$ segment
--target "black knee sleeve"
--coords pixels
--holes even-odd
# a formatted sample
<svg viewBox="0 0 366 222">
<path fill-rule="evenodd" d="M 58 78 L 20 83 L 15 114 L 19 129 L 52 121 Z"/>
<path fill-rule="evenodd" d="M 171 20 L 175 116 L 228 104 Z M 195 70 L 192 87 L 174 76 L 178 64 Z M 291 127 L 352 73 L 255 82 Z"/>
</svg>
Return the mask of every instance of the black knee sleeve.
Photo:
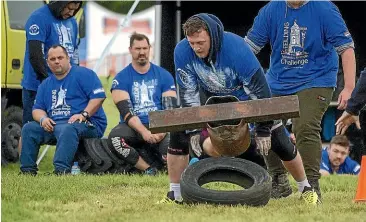
<svg viewBox="0 0 366 222">
<path fill-rule="evenodd" d="M 170 144 L 168 148 L 168 153 L 174 155 L 188 155 L 189 153 L 189 135 L 187 134 L 183 131 L 179 132 L 171 132 L 170 135 Z"/>
<path fill-rule="evenodd" d="M 287 135 L 285 131 L 285 129 L 283 125 L 282 125 L 277 128 L 271 131 L 271 148 L 279 157 L 282 161 L 289 161 L 293 160 L 296 156 L 297 155 L 297 151 L 296 147 L 292 143 L 290 139 Z"/>
<path fill-rule="evenodd" d="M 138 161 L 139 157 L 139 155 L 137 151 L 132 147 L 127 144 L 125 139 L 122 137 L 116 136 L 112 136 L 108 138 L 108 146 L 111 151 L 120 158 L 124 160 L 128 163 L 134 166 L 135 166 Z"/>
</svg>

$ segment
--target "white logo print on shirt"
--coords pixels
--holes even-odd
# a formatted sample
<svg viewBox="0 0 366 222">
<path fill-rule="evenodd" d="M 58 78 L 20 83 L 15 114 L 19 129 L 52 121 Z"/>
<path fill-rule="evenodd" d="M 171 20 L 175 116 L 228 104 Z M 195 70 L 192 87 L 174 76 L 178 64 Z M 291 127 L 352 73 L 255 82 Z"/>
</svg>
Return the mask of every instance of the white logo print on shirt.
<svg viewBox="0 0 366 222">
<path fill-rule="evenodd" d="M 308 61 L 309 53 L 304 50 L 305 41 L 306 37 L 307 27 L 300 27 L 295 19 L 293 26 L 292 24 L 291 28 L 289 22 L 284 23 L 283 46 L 281 53 L 282 57 L 281 64 L 288 66 L 288 68 L 301 68 L 310 61 Z"/>
<path fill-rule="evenodd" d="M 145 83 L 144 79 L 141 84 L 138 82 L 134 82 L 132 87 L 132 91 L 134 98 L 135 103 L 134 108 L 134 112 L 138 115 L 142 114 L 143 115 L 148 115 L 148 112 L 157 110 L 157 107 L 153 100 L 153 96 L 155 93 L 155 88 L 157 84 L 157 81 L 153 80 L 147 81 Z"/>
<path fill-rule="evenodd" d="M 57 94 L 57 90 L 52 90 L 52 107 L 51 105 L 52 112 L 52 116 L 56 116 L 61 115 L 67 116 L 70 115 L 71 111 L 71 107 L 66 103 L 66 97 L 67 89 L 63 89 L 61 84 L 59 91 L 58 92 Z"/>
</svg>

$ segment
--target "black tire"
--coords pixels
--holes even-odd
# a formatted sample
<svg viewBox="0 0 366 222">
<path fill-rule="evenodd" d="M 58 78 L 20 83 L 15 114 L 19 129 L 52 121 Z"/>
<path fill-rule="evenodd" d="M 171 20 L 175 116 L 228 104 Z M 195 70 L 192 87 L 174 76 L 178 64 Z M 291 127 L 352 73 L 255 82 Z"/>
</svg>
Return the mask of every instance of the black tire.
<svg viewBox="0 0 366 222">
<path fill-rule="evenodd" d="M 104 148 L 103 147 L 102 143 L 102 139 L 96 138 L 92 138 L 88 139 L 84 139 L 84 145 L 88 154 L 89 154 L 92 160 L 91 163 L 90 167 L 86 170 L 86 172 L 96 174 L 102 174 L 107 172 L 112 166 L 113 165 L 112 160 L 108 155 Z"/>
<path fill-rule="evenodd" d="M 101 147 L 97 147 L 96 139 L 92 138 L 89 139 L 84 139 L 83 143 L 84 143 L 85 150 L 88 156 L 90 156 L 93 162 L 95 162 L 97 164 L 102 164 L 102 160 L 103 161 L 99 155 L 97 150 Z"/>
<path fill-rule="evenodd" d="M 209 158 L 201 160 L 190 166 L 183 172 L 180 183 L 181 185 L 181 191 L 184 202 L 189 203 L 204 203 L 226 205 L 235 205 L 239 204 L 251 206 L 263 206 L 267 204 L 270 198 L 271 188 L 271 178 L 266 170 L 262 167 L 250 161 L 238 158 L 224 157 L 218 158 Z M 226 191 L 222 191 L 203 188 L 202 185 L 210 182 L 227 182 L 235 184 L 245 188 L 244 190 Z"/>
<path fill-rule="evenodd" d="M 19 140 L 21 135 L 22 123 L 23 110 L 19 107 L 11 106 L 5 110 L 2 115 L 2 134 L 1 132 L 2 140 L 1 146 L 2 152 L 2 157 L 8 162 L 17 162 L 19 158 L 18 148 Z"/>
<path fill-rule="evenodd" d="M 78 149 L 75 155 L 74 161 L 78 162 L 79 165 L 82 172 L 86 172 L 90 167 L 92 163 L 91 157 L 87 155 L 83 142 L 80 142 L 78 148 Z"/>
</svg>

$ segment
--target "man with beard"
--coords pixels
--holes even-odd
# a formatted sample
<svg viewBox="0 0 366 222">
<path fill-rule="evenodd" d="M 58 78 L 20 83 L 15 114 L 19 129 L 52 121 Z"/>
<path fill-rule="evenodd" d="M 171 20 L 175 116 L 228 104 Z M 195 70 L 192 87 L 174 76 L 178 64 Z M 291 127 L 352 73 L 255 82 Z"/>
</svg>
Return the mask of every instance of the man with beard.
<svg viewBox="0 0 366 222">
<path fill-rule="evenodd" d="M 358 175 L 360 171 L 360 166 L 357 162 L 353 160 L 348 156 L 350 151 L 350 143 L 346 136 L 342 135 L 335 135 L 332 139 L 328 148 L 322 150 L 322 159 L 320 167 L 320 172 L 322 176 L 326 176 L 332 174 L 351 174 Z"/>
<path fill-rule="evenodd" d="M 139 154 L 138 149 L 148 149 L 149 152 L 154 151 L 165 163 L 165 158 L 169 141 L 169 136 L 165 133 L 152 134 L 148 127 L 149 122 L 147 114 L 151 111 L 170 109 L 177 105 L 177 101 L 174 80 L 171 74 L 164 69 L 154 64 L 149 61 L 150 49 L 151 48 L 148 37 L 142 34 L 133 33 L 130 38 L 130 44 L 129 51 L 132 57 L 132 61 L 129 65 L 116 75 L 112 83 L 111 91 L 113 100 L 120 113 L 120 122 L 111 132 L 108 139 L 109 148 L 128 163 L 148 175 L 154 175 L 158 172 L 156 168 L 145 161 Z"/>
<path fill-rule="evenodd" d="M 71 65 L 67 50 L 62 45 L 56 45 L 49 48 L 47 62 L 50 69 L 53 74 L 48 78 L 43 81 L 39 87 L 32 113 L 34 121 L 25 124 L 22 130 L 23 140 L 20 158 L 20 169 L 22 173 L 36 175 L 38 170 L 36 160 L 41 145 L 46 144 L 53 144 L 57 142 L 53 161 L 55 174 L 66 174 L 71 172 L 71 166 L 80 140 L 84 138 L 98 138 L 102 137 L 107 125 L 107 120 L 103 109 L 102 104 L 106 97 L 105 92 L 99 79 L 95 72 L 84 67 Z"/>
<path fill-rule="evenodd" d="M 78 27 L 74 15 L 78 12 L 82 5 L 82 1 L 50 1 L 50 3 L 43 6 L 32 13 L 28 19 L 25 26 L 26 34 L 26 48 L 24 60 L 24 68 L 23 72 L 24 76 L 21 83 L 23 88 L 22 92 L 23 114 L 23 125 L 33 120 L 32 114 L 32 110 L 38 87 L 43 80 L 48 77 L 49 70 L 46 63 L 47 53 L 50 47 L 54 45 L 61 45 L 66 49 L 72 65 L 78 65 L 77 45 Z"/>
</svg>

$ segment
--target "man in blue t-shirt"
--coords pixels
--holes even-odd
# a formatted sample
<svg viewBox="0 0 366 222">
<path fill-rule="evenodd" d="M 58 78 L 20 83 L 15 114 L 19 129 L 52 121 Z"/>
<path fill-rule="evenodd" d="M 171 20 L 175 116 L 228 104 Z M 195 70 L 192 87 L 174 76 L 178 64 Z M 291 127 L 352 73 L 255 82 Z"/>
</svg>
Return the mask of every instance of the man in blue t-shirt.
<svg viewBox="0 0 366 222">
<path fill-rule="evenodd" d="M 217 17 L 211 14 L 201 13 L 192 16 L 184 23 L 183 28 L 186 37 L 175 46 L 174 57 L 177 83 L 179 87 L 179 96 L 182 107 L 190 107 L 223 102 L 229 102 L 262 99 L 271 97 L 271 93 L 264 75 L 262 67 L 246 42 L 239 36 L 229 32 L 225 32 L 223 25 Z M 224 156 L 229 156 L 228 150 L 238 151 L 240 149 L 241 154 L 246 155 L 246 159 L 253 161 L 258 161 L 260 156 L 256 149 L 263 155 L 267 155 L 271 148 L 281 159 L 296 180 L 302 197 L 309 196 L 303 199 L 308 203 L 316 204 L 317 198 L 306 178 L 300 155 L 286 135 L 282 121 L 276 121 L 260 122 L 255 124 L 255 144 L 251 144 L 247 124 L 242 121 L 238 124 L 231 121 L 224 121 L 219 123 L 207 123 L 207 130 L 191 133 L 184 131 L 171 133 L 170 145 L 168 149 L 168 170 L 170 182 L 170 189 L 166 197 L 158 203 L 181 202 L 180 177 L 188 164 L 189 150 L 197 150 L 195 146 L 199 145 L 201 150 L 206 146 L 217 151 Z M 214 129 L 231 125 L 222 131 Z M 230 152 L 230 157 L 239 153 Z"/>
<path fill-rule="evenodd" d="M 322 176 L 326 176 L 332 174 L 352 174 L 357 175 L 360 171 L 360 165 L 349 157 L 349 149 L 350 143 L 346 136 L 341 135 L 337 135 L 332 138 L 329 147 L 325 147 L 322 151 L 322 158 L 320 168 L 320 172 Z"/>
<path fill-rule="evenodd" d="M 77 23 L 74 16 L 82 6 L 82 1 L 50 1 L 50 3 L 41 7 L 32 13 L 28 19 L 25 26 L 26 34 L 26 49 L 24 59 L 24 68 L 23 72 L 24 76 L 21 83 L 23 89 L 22 93 L 23 111 L 23 125 L 29 121 L 33 121 L 32 114 L 32 108 L 38 87 L 43 80 L 47 78 L 49 70 L 46 63 L 47 53 L 48 49 L 53 45 L 62 45 L 67 51 L 72 64 L 78 65 L 78 57 L 77 50 L 78 40 L 77 42 L 78 30 Z"/>
<path fill-rule="evenodd" d="M 68 56 L 67 49 L 60 45 L 56 45 L 51 47 L 48 52 L 47 59 L 48 66 L 53 74 L 41 83 L 38 90 L 32 114 L 35 121 L 25 124 L 22 130 L 23 140 L 20 161 L 20 169 L 22 173 L 37 174 L 37 167 L 36 160 L 41 145 L 57 142 L 54 160 L 54 173 L 59 174 L 70 173 L 72 164 L 80 139 L 87 138 L 98 138 L 102 137 L 106 128 L 107 122 L 106 116 L 102 107 L 102 104 L 106 97 L 105 92 L 97 75 L 91 70 L 84 67 L 74 66 L 70 64 L 70 57 Z"/>
<path fill-rule="evenodd" d="M 150 50 L 151 46 L 148 37 L 142 34 L 133 33 L 130 38 L 130 45 L 129 50 L 132 57 L 132 61 L 129 65 L 116 75 L 112 83 L 111 92 L 113 100 L 120 113 L 120 123 L 110 132 L 108 140 L 109 148 L 128 163 L 149 175 L 155 175 L 157 171 L 155 167 L 146 162 L 139 154 L 138 149 L 146 149 L 151 153 L 152 150 L 161 157 L 164 163 L 169 142 L 169 136 L 165 133 L 152 134 L 148 127 L 149 123 L 148 114 L 151 111 L 170 109 L 177 103 L 175 84 L 172 75 L 164 69 L 149 62 Z"/>
<path fill-rule="evenodd" d="M 344 75 L 345 86 L 338 98 L 338 109 L 345 109 L 348 100 L 355 85 L 355 76 L 356 66 L 353 40 L 337 7 L 331 1 L 271 1 L 261 9 L 255 19 L 252 27 L 245 38 L 253 52 L 257 53 L 269 42 L 272 50 L 270 64 L 266 77 L 272 93 L 277 96 L 298 94 L 301 117 L 293 119 L 293 131 L 296 137 L 296 145 L 302 155 L 307 176 L 311 184 L 316 190 L 320 197 L 321 194 L 318 181 L 320 177 L 319 169 L 321 156 L 321 141 L 320 134 L 322 118 L 330 102 L 335 87 L 339 61 L 338 56 L 341 56 Z M 273 178 L 285 174 L 285 170 L 276 156 L 270 154 L 267 160 L 269 171 Z M 276 196 L 281 196 L 281 188 L 286 186 L 283 184 L 279 184 L 275 182 L 272 188 L 272 193 L 280 193 Z"/>
</svg>

